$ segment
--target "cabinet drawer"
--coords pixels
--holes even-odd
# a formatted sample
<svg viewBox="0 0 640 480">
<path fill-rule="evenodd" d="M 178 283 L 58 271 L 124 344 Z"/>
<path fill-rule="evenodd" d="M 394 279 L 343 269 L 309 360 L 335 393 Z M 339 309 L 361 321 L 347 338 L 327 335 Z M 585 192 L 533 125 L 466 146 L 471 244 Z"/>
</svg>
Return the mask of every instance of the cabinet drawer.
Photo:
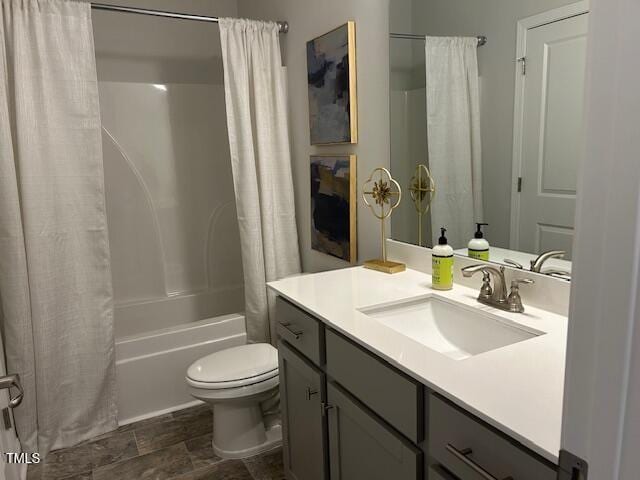
<svg viewBox="0 0 640 480">
<path fill-rule="evenodd" d="M 389 365 L 333 331 L 326 330 L 326 373 L 381 417 L 415 443 L 419 443 L 424 439 L 423 420 L 423 389 L 422 385 L 398 371 Z"/>
<path fill-rule="evenodd" d="M 405 439 L 387 427 L 356 400 L 338 386 L 328 382 L 327 387 L 327 398 L 330 407 L 328 411 L 330 457 L 330 480 L 419 480 L 422 476 L 422 452 Z"/>
<path fill-rule="evenodd" d="M 493 429 L 436 395 L 432 393 L 429 400 L 428 429 L 428 446 L 431 463 L 439 463 L 461 480 L 485 480 L 491 478 L 502 479 L 511 477 L 518 480 L 556 480 L 556 470 L 552 464 L 522 447 L 515 444 Z"/>
<path fill-rule="evenodd" d="M 276 305 L 277 331 L 278 335 L 305 355 L 317 365 L 323 365 L 324 361 L 324 337 L 323 333 L 324 327 L 320 322 L 302 310 L 278 296 Z"/>
</svg>

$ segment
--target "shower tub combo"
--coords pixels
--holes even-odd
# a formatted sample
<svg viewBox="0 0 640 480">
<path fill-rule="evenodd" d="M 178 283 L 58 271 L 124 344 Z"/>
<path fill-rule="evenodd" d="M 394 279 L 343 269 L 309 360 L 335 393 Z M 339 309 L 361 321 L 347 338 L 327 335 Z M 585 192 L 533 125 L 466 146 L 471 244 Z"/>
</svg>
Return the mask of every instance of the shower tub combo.
<svg viewBox="0 0 640 480">
<path fill-rule="evenodd" d="M 103 149 L 107 211 L 115 308 L 116 368 L 119 423 L 124 424 L 189 406 L 199 402 L 191 396 L 185 383 L 185 372 L 193 362 L 209 354 L 246 343 L 242 264 L 224 105 L 224 90 L 221 84 L 148 83 L 101 81 L 99 85 L 103 131 Z"/>
</svg>

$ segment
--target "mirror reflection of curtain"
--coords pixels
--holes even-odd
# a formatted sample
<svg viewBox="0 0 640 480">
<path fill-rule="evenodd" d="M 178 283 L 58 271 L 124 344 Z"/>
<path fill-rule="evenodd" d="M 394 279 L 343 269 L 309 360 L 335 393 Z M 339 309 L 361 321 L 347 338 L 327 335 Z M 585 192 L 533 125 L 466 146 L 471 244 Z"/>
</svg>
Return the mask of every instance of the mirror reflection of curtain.
<svg viewBox="0 0 640 480">
<path fill-rule="evenodd" d="M 455 248 L 462 248 L 474 234 L 474 222 L 481 222 L 483 217 L 481 184 L 482 180 L 478 65 L 477 60 L 477 37 L 427 37 L 425 50 L 426 58 L 426 86 L 428 149 L 430 169 L 435 181 L 437 192 L 432 205 L 431 221 L 435 245 L 440 227 L 447 227 L 449 243 Z"/>
</svg>

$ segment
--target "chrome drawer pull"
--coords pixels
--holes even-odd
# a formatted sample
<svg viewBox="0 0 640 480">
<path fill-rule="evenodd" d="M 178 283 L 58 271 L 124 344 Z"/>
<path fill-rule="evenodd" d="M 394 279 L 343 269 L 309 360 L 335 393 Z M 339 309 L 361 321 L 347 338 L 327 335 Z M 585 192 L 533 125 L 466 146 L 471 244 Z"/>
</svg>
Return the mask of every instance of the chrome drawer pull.
<svg viewBox="0 0 640 480">
<path fill-rule="evenodd" d="M 484 479 L 487 480 L 500 480 L 482 467 L 476 463 L 471 459 L 468 456 L 472 454 L 472 449 L 468 448 L 460 450 L 451 444 L 447 444 L 446 450 L 468 466 L 470 468 Z M 513 477 L 510 476 L 503 479 L 504 480 L 513 480 Z"/>
<path fill-rule="evenodd" d="M 292 335 L 297 341 L 302 336 L 304 332 L 299 330 L 293 330 L 290 328 L 291 324 L 280 323 L 280 325 Z"/>
</svg>

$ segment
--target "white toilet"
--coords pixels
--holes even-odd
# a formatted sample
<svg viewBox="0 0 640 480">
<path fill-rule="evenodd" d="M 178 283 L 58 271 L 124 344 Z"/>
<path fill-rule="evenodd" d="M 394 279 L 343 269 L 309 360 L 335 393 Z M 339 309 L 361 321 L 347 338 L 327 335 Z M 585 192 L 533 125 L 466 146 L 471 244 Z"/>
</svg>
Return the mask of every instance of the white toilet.
<svg viewBox="0 0 640 480">
<path fill-rule="evenodd" d="M 191 365 L 187 371 L 186 380 L 192 396 L 210 404 L 213 410 L 213 449 L 216 455 L 225 459 L 238 459 L 252 456 L 276 447 L 281 443 L 281 427 L 278 423 L 267 428 L 264 421 L 262 403 L 277 396 L 279 379 L 277 350 L 270 344 L 261 343 L 244 345 L 220 351 L 202 358 Z"/>
</svg>

